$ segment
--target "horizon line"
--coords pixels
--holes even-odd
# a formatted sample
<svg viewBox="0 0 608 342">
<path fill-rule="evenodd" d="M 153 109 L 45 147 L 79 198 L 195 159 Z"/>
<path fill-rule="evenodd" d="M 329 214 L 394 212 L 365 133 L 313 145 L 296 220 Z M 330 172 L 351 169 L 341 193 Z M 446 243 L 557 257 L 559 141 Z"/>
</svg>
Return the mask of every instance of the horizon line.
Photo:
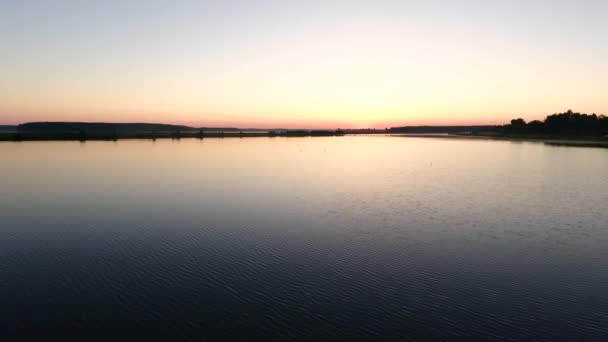
<svg viewBox="0 0 608 342">
<path fill-rule="evenodd" d="M 17 127 L 21 125 L 40 123 L 57 124 L 97 124 L 120 125 L 158 125 L 181 126 L 194 129 L 202 129 L 206 128 L 215 129 L 221 128 L 247 130 L 381 130 L 404 127 L 466 127 L 499 126 L 506 124 L 461 124 L 403 124 L 391 125 L 380 128 L 371 126 L 365 127 L 328 127 L 322 128 L 318 127 L 314 128 L 302 126 L 274 126 L 270 127 L 256 126 L 215 125 L 201 125 L 203 126 L 176 123 L 158 122 L 130 121 L 119 122 L 113 121 L 28 121 L 15 124 L 0 124 L 0 126 L 8 126 Z"/>
</svg>

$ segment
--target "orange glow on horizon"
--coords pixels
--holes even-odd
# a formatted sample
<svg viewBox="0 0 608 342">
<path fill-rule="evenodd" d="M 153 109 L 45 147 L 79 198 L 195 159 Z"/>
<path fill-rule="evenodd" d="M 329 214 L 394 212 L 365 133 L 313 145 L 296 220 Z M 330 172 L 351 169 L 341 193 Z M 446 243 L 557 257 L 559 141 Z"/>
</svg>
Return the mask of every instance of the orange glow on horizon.
<svg viewBox="0 0 608 342">
<path fill-rule="evenodd" d="M 264 9 L 251 5 L 232 9 L 219 2 L 193 2 L 184 7 L 170 6 L 158 12 L 151 6 L 141 6 L 125 1 L 122 21 L 103 2 L 81 8 L 71 4 L 48 14 L 40 7 L 15 2 L 13 15 L 0 13 L 10 30 L 0 30 L 6 58 L 0 65 L 0 124 L 15 124 L 33 121 L 152 122 L 207 126 L 274 128 L 380 128 L 409 125 L 470 125 L 503 124 L 516 117 L 533 120 L 570 109 L 585 113 L 607 114 L 608 50 L 598 27 L 585 24 L 606 25 L 594 16 L 601 12 L 574 6 L 579 12 L 577 31 L 564 30 L 563 21 L 550 16 L 544 7 L 525 2 L 528 10 L 483 2 L 434 6 L 421 2 L 324 2 L 308 1 L 298 4 L 279 1 Z M 83 24 L 91 20 L 101 20 L 109 29 L 100 31 Z M 569 15 L 574 11 L 570 6 L 551 4 Z M 157 25 L 159 19 L 172 20 L 170 27 Z M 482 15 L 471 15 L 470 8 L 477 8 Z"/>
</svg>

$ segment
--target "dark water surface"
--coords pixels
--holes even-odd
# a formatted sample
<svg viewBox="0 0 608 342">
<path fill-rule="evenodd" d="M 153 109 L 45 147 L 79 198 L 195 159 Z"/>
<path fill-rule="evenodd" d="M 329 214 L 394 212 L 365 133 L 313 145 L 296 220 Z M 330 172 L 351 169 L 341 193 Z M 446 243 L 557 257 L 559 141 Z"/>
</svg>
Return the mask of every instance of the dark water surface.
<svg viewBox="0 0 608 342">
<path fill-rule="evenodd" d="M 274 337 L 371 335 L 455 339 L 461 337 L 539 339 L 608 339 L 608 150 L 589 148 L 553 147 L 535 143 L 384 137 L 333 137 L 325 138 L 274 138 L 96 142 L 42 142 L 0 143 L 0 310 L 3 337 L 61 334 L 115 338 L 176 337 L 199 339 L 215 335 L 265 335 Z"/>
</svg>

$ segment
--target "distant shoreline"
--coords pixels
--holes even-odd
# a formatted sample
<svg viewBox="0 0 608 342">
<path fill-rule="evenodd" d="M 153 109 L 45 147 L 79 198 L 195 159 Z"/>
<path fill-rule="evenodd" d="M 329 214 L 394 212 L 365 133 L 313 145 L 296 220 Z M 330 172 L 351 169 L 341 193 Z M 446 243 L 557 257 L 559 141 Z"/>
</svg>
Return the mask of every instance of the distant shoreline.
<svg viewBox="0 0 608 342">
<path fill-rule="evenodd" d="M 345 136 L 342 131 L 296 131 L 270 132 L 202 132 L 169 132 L 135 133 L 131 134 L 127 133 L 115 135 L 101 134 L 84 135 L 73 133 L 0 133 L 0 142 L 52 141 L 111 141 L 124 140 L 191 139 L 203 139 L 210 138 L 214 139 L 229 138 L 295 137 L 318 137 Z M 590 147 L 608 148 L 608 139 L 598 138 L 563 137 L 515 135 L 469 134 L 416 133 L 412 134 L 389 134 L 390 137 L 423 138 L 464 140 L 485 140 L 531 142 L 542 143 L 555 146 Z M 378 133 L 350 133 L 347 135 L 378 135 Z"/>
<path fill-rule="evenodd" d="M 0 141 L 11 141 L 15 142 L 24 141 L 112 141 L 128 139 L 144 139 L 148 140 L 194 138 L 202 139 L 207 138 L 232 138 L 255 137 L 292 137 L 341 136 L 346 133 L 341 130 L 285 129 L 258 129 L 250 128 L 246 129 L 229 127 L 193 127 L 178 125 L 151 123 L 119 123 L 97 122 L 31 122 L 13 126 L 0 126 Z"/>
<path fill-rule="evenodd" d="M 168 139 L 183 139 L 194 138 L 198 139 L 215 138 L 232 138 L 275 137 L 315 137 L 342 136 L 345 134 L 340 131 L 309 131 L 259 132 L 250 132 L 232 131 L 230 132 L 166 132 L 132 133 L 127 132 L 111 134 L 105 133 L 91 133 L 83 132 L 79 133 L 29 132 L 22 132 L 0 133 L 0 141 L 9 142 L 34 141 L 105 141 L 132 140 L 136 139 L 145 140 Z"/>
<path fill-rule="evenodd" d="M 294 137 L 322 137 L 352 135 L 365 135 L 386 134 L 394 136 L 428 138 L 471 139 L 489 139 L 493 140 L 541 142 L 549 145 L 608 148 L 608 117 L 594 114 L 590 115 L 577 113 L 568 110 L 567 112 L 550 115 L 543 121 L 533 121 L 529 123 L 522 119 L 511 120 L 511 124 L 499 126 L 408 126 L 387 128 L 383 130 L 375 129 L 339 129 L 335 130 L 303 129 L 249 129 L 230 127 L 193 127 L 180 125 L 151 123 L 71 122 L 31 122 L 13 126 L 0 126 L 0 141 L 112 141 L 130 139 L 142 139 L 149 140 L 194 138 L 198 139 L 213 138 Z"/>
<path fill-rule="evenodd" d="M 528 135 L 501 135 L 479 134 L 474 135 L 470 134 L 394 134 L 391 136 L 398 137 L 423 138 L 454 139 L 485 140 L 532 142 L 544 143 L 548 145 L 559 146 L 586 147 L 593 147 L 608 148 L 608 139 L 591 137 L 584 138 L 578 137 L 567 137 Z"/>
</svg>

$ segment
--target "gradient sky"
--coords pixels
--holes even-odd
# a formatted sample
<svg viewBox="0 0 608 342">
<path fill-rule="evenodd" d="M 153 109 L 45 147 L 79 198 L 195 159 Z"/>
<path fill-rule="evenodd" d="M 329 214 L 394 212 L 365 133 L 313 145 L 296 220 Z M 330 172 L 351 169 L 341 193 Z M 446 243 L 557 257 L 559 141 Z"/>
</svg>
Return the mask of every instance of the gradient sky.
<svg viewBox="0 0 608 342">
<path fill-rule="evenodd" d="M 518 115 L 530 120 L 570 109 L 591 113 L 608 113 L 608 1 L 513 0 L 409 1 L 384 0 L 354 1 L 225 0 L 209 1 L 120 1 L 0 0 L 0 123 L 11 124 L 32 121 L 126 121 L 178 123 L 196 125 L 254 127 L 381 127 L 412 124 L 501 124 Z"/>
</svg>

